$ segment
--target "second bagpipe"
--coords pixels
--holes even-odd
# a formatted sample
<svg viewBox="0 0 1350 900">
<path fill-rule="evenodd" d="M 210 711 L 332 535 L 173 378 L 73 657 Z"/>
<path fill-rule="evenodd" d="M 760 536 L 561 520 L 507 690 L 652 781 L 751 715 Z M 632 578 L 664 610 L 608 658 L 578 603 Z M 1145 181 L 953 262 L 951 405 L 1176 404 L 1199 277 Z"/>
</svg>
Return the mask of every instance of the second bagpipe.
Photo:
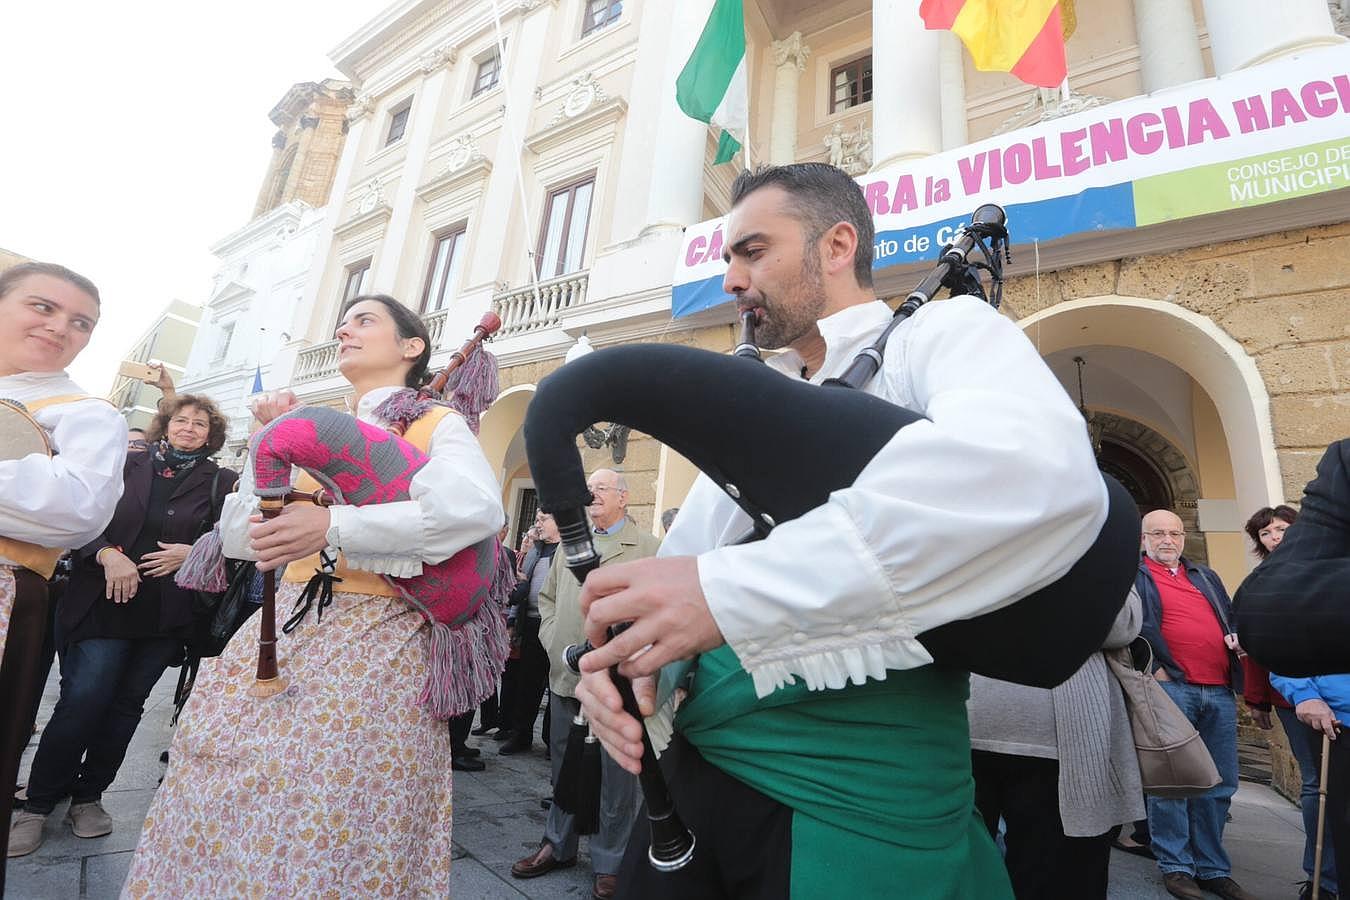
<svg viewBox="0 0 1350 900">
<path fill-rule="evenodd" d="M 744 541 L 766 539 L 775 527 L 825 504 L 832 492 L 848 487 L 899 430 L 925 417 L 861 390 L 879 370 L 891 331 L 944 288 L 956 294 L 973 294 L 997 306 L 1008 237 L 1002 208 L 985 204 L 955 234 L 936 265 L 900 305 L 893 320 L 839 377 L 818 385 L 785 376 L 758 362 L 753 314 L 743 319 L 740 344 L 732 356 L 674 345 L 639 344 L 600 350 L 566 365 L 540 383 L 524 422 L 526 448 L 540 509 L 552 514 L 560 530 L 565 564 L 579 581 L 600 564 L 585 511 L 591 500 L 576 437 L 594 422 L 620 423 L 647 434 L 684 456 L 732 498 L 754 524 Z M 1062 578 L 994 612 L 935 628 L 917 636 L 938 664 L 1022 684 L 1047 688 L 1061 683 L 1099 649 L 1129 589 L 1137 563 L 1139 520 L 1134 501 L 1118 483 L 1104 475 L 1109 511 L 1094 543 Z M 650 863 L 660 870 L 677 870 L 692 858 L 694 838 L 681 822 L 644 729 L 641 780 L 651 822 Z M 628 712 L 641 721 L 629 683 L 614 667 L 610 670 Z M 568 655 L 572 665 L 590 648 L 583 645 Z M 990 275 L 987 294 L 980 274 Z"/>
</svg>

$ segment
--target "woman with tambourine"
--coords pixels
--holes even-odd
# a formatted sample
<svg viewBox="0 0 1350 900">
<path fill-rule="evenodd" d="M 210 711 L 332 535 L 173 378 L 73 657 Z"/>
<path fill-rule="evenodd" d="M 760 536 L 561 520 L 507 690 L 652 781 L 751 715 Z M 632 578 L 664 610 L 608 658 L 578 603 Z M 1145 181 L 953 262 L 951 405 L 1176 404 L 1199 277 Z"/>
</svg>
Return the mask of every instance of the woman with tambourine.
<svg viewBox="0 0 1350 900">
<path fill-rule="evenodd" d="M 9 819 L 19 758 L 32 730 L 31 698 L 41 689 L 39 663 L 51 616 L 46 583 L 63 551 L 94 539 L 109 522 L 121 491 L 121 473 L 126 451 L 126 424 L 108 402 L 89 397 L 64 371 L 87 344 L 100 317 L 100 296 L 90 280 L 54 263 L 24 263 L 0 273 L 0 402 L 0 458 L 0 698 L 0 834 L 8 855 L 14 850 Z M 33 831 L 34 820 L 20 811 L 15 829 Z M 0 895 L 5 879 L 0 865 Z M 35 822 L 40 836 L 43 816 Z"/>
<path fill-rule="evenodd" d="M 337 330 L 339 369 L 352 386 L 349 408 L 361 422 L 395 431 L 430 458 L 412 479 L 408 499 L 362 506 L 295 503 L 267 522 L 257 517 L 253 459 L 225 510 L 220 528 L 226 557 L 256 559 L 261 571 L 287 569 L 275 592 L 278 617 L 291 615 L 274 648 L 284 689 L 264 699 L 249 694 L 263 615 L 252 617 L 219 658 L 205 661 L 178 728 L 167 775 L 151 809 L 124 890 L 126 896 L 311 896 L 446 895 L 451 857 L 451 740 L 445 724 L 421 701 L 435 650 L 426 619 L 390 589 L 388 576 L 403 579 L 494 538 L 504 518 L 499 486 L 463 416 L 443 406 L 419 403 L 411 390 L 425 381 L 432 344 L 424 322 L 404 305 L 386 295 L 357 297 L 344 308 Z M 255 416 L 266 425 L 298 405 L 285 390 L 255 402 Z M 484 615 L 499 621 L 501 611 L 484 606 Z"/>
</svg>

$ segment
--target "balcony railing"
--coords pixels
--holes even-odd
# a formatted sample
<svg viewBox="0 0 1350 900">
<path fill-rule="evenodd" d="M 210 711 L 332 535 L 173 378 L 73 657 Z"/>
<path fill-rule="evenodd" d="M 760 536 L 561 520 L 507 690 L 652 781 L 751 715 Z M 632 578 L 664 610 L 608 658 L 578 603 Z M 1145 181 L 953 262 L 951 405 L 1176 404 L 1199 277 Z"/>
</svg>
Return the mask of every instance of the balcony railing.
<svg viewBox="0 0 1350 900">
<path fill-rule="evenodd" d="M 578 307 L 585 302 L 589 273 L 584 272 L 572 273 L 500 293 L 494 296 L 494 308 L 503 322 L 497 338 L 511 337 L 557 326 L 564 311 Z"/>
<path fill-rule="evenodd" d="M 300 352 L 297 357 L 294 376 L 292 380 L 295 385 L 317 380 L 337 374 L 339 342 L 335 339 L 312 346 Z"/>
<path fill-rule="evenodd" d="M 447 315 L 447 310 L 441 309 L 422 315 L 423 320 L 429 331 L 430 342 L 433 352 L 440 347 Z"/>
</svg>

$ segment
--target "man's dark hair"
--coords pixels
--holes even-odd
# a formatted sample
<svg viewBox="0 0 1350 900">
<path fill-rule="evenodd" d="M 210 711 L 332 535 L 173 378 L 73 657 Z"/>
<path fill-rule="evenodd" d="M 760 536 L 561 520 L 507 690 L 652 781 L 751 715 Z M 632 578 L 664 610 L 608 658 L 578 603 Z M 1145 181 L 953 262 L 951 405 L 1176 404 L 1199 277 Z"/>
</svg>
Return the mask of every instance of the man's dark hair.
<svg viewBox="0 0 1350 900">
<path fill-rule="evenodd" d="M 129 436 L 133 433 L 138 433 L 143 439 L 147 433 L 146 429 L 138 427 L 132 427 L 128 428 L 128 432 Z"/>
<path fill-rule="evenodd" d="M 1271 553 L 1260 540 L 1260 531 L 1269 526 L 1275 519 L 1279 519 L 1290 525 L 1294 524 L 1298 517 L 1298 511 L 1287 505 L 1280 505 L 1274 508 L 1264 507 L 1256 511 L 1245 524 L 1244 529 L 1253 542 L 1257 554 L 1260 559 L 1265 559 Z"/>
<path fill-rule="evenodd" d="M 807 243 L 814 244 L 833 226 L 842 221 L 853 226 L 859 236 L 854 265 L 855 279 L 860 287 L 869 288 L 873 286 L 872 267 L 875 232 L 871 213 L 860 187 L 849 175 L 839 168 L 823 163 L 797 163 L 781 166 L 761 166 L 753 172 L 744 169 L 731 187 L 731 203 L 733 207 L 753 192 L 770 185 L 777 185 L 787 193 L 793 212 L 802 226 Z"/>
<path fill-rule="evenodd" d="M 419 338 L 424 342 L 424 349 L 413 361 L 412 367 L 408 372 L 405 383 L 407 387 L 420 388 L 429 378 L 429 363 L 432 353 L 432 343 L 427 325 L 422 319 L 408 307 L 393 297 L 385 294 L 364 294 L 352 298 L 342 307 L 340 318 L 344 317 L 353 306 L 364 301 L 376 301 L 384 306 L 393 320 L 398 338 L 404 340 Z"/>
<path fill-rule="evenodd" d="M 89 279 L 59 264 L 39 262 L 26 262 L 11 267 L 0 273 L 0 298 L 4 297 L 20 280 L 33 275 L 45 275 L 66 281 L 91 297 L 101 307 L 101 299 L 97 288 Z"/>
</svg>

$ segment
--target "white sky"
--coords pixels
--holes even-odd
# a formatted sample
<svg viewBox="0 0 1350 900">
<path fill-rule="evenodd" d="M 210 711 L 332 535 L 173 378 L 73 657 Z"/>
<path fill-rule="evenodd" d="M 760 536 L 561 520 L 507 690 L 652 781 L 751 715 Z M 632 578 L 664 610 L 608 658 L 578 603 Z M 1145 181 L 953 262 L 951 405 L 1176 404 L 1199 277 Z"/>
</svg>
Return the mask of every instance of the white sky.
<svg viewBox="0 0 1350 900">
<path fill-rule="evenodd" d="M 72 377 L 93 394 L 109 389 L 119 360 L 171 299 L 203 304 L 217 263 L 208 248 L 248 222 L 272 151 L 273 125 L 266 115 L 294 83 L 339 76 L 326 54 L 393 0 L 246 0 L 209 5 L 159 0 L 114 3 L 85 0 L 15 0 L 0 7 L 0 121 L 0 247 L 35 259 L 62 263 L 94 280 L 103 297 L 102 317 L 90 345 L 71 367 Z"/>
</svg>

